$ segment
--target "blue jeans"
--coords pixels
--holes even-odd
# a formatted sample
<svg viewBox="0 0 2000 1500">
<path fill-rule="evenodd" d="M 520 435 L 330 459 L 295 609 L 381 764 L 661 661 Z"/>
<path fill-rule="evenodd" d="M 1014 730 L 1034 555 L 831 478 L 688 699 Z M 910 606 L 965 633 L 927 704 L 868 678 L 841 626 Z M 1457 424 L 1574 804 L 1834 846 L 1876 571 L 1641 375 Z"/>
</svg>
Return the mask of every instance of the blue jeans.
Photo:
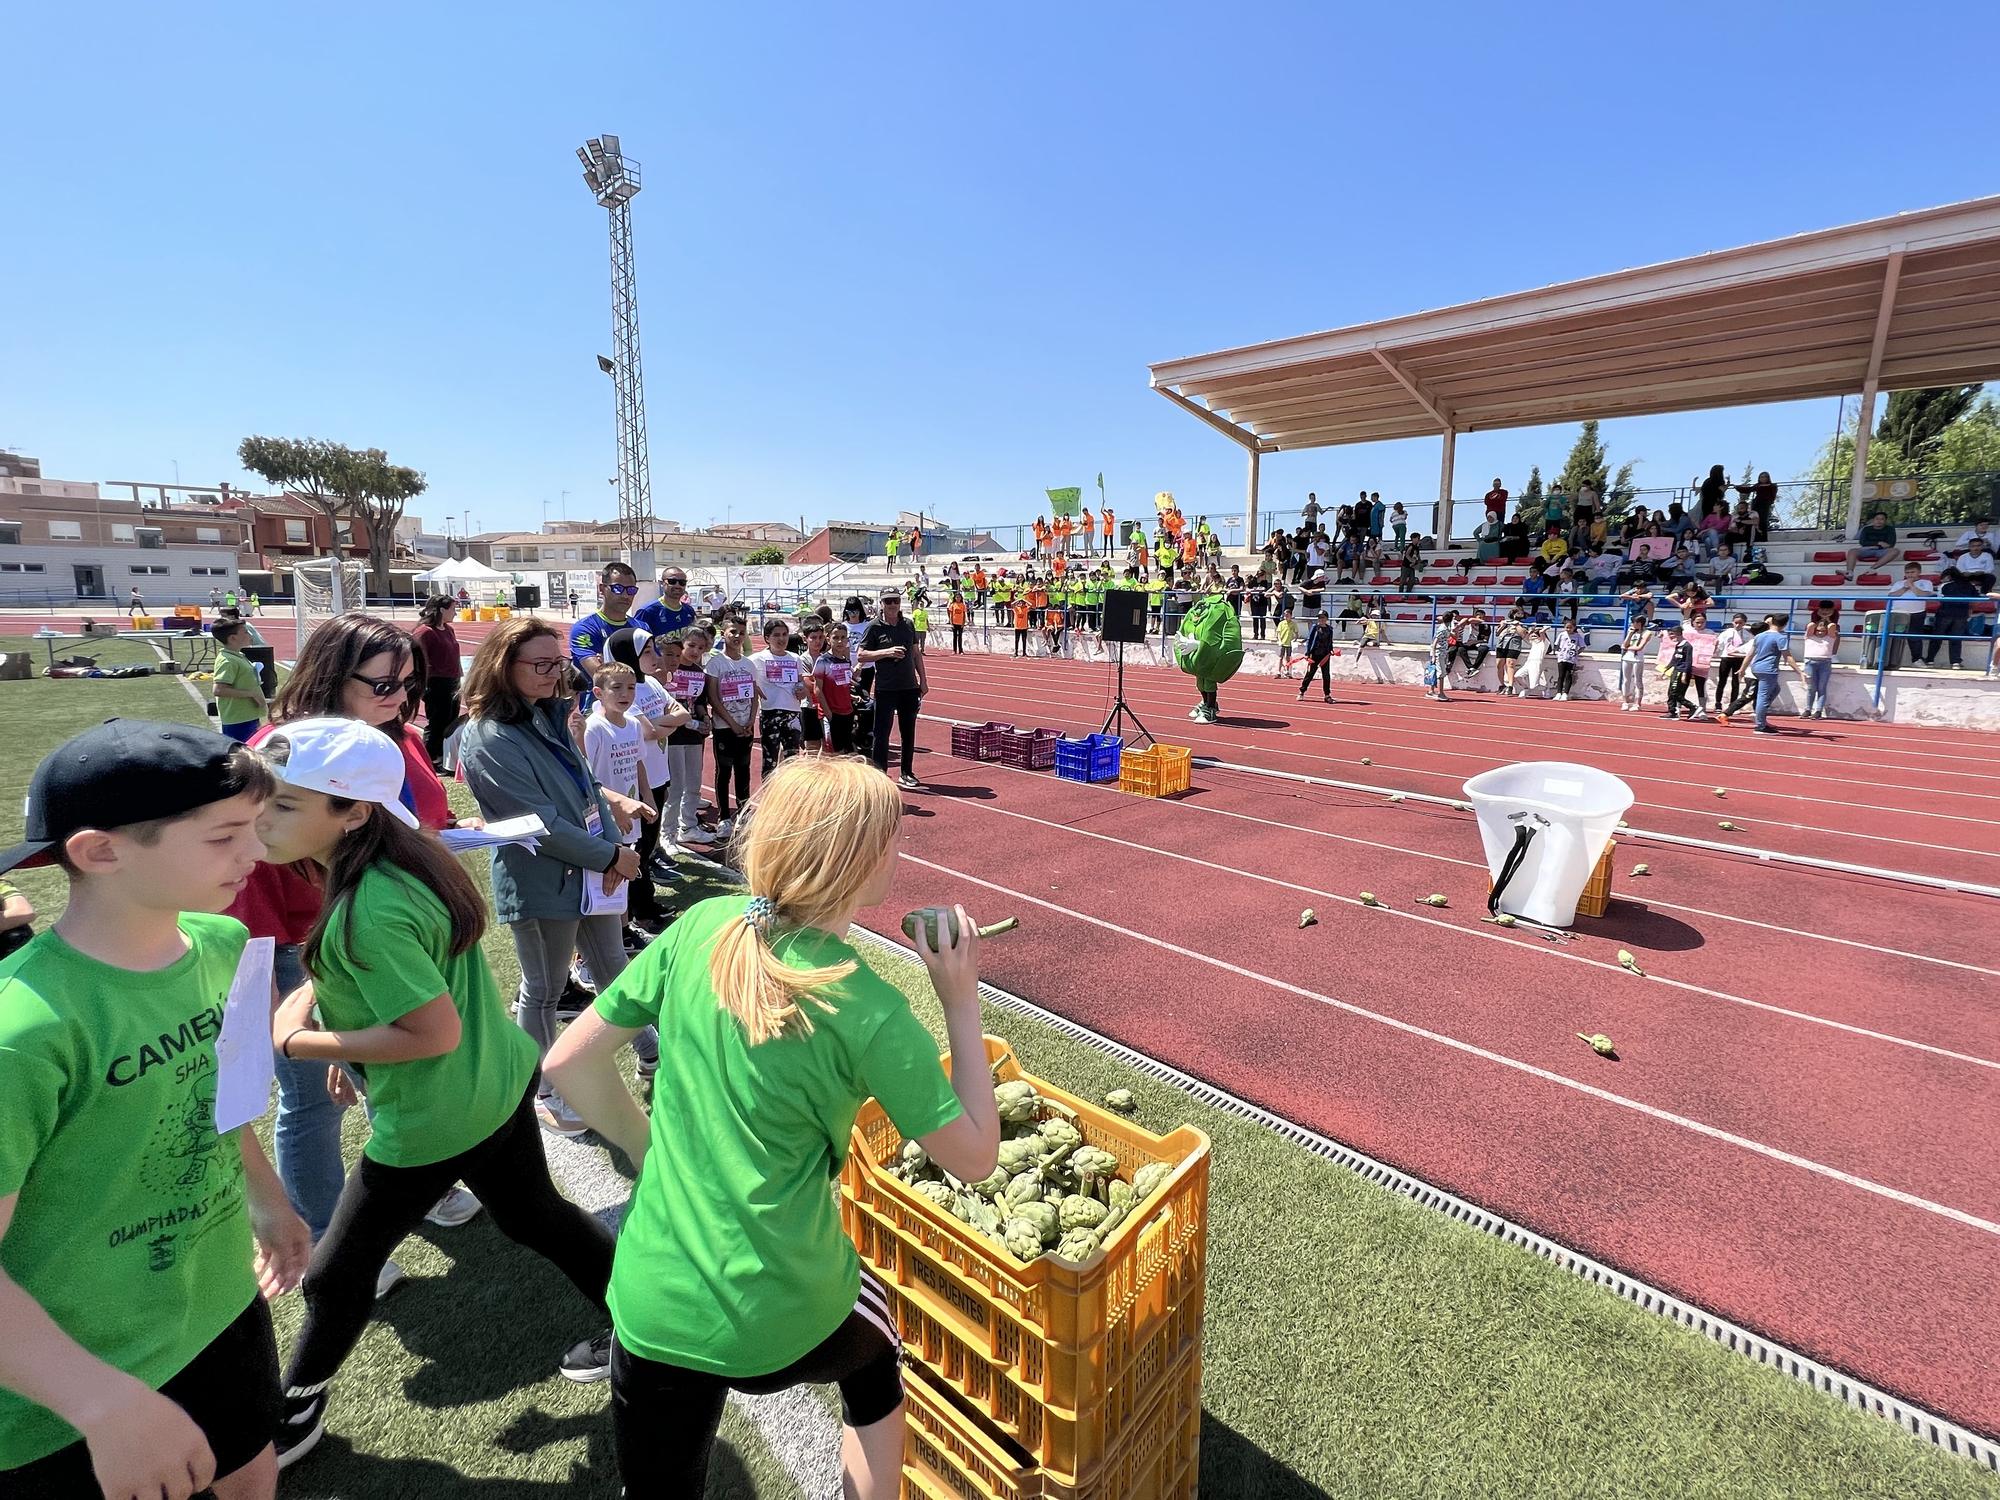
<svg viewBox="0 0 2000 1500">
<path fill-rule="evenodd" d="M 316 1242 L 329 1226 L 344 1180 L 341 1144 L 342 1109 L 327 1094 L 328 1065 L 323 1061 L 289 1060 L 279 1055 L 275 1060 L 280 1102 L 274 1132 L 276 1167 L 292 1207 L 305 1220 Z M 300 945 L 278 944 L 274 954 L 274 976 L 279 995 L 287 994 L 305 982 Z"/>
<path fill-rule="evenodd" d="M 1808 659 L 1804 664 L 1808 685 L 1806 712 L 1824 711 L 1831 676 L 1832 660 L 1828 658 Z"/>
<path fill-rule="evenodd" d="M 1755 723 L 1758 728 L 1768 728 L 1767 713 L 1777 698 L 1781 680 L 1775 671 L 1768 674 L 1761 674 L 1756 677 L 1756 691 L 1754 711 Z"/>
</svg>

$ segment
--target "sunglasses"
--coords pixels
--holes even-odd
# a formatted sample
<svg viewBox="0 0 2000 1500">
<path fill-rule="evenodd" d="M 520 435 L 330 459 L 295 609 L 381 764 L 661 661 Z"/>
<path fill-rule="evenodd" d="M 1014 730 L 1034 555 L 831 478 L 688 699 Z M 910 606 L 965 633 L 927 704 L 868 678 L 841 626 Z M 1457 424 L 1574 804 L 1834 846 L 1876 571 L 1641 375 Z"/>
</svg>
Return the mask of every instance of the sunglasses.
<svg viewBox="0 0 2000 1500">
<path fill-rule="evenodd" d="M 638 590 L 637 585 L 606 584 L 606 592 L 612 595 L 627 597 L 636 596 Z"/>
<path fill-rule="evenodd" d="M 357 673 L 350 674 L 352 678 L 367 685 L 375 698 L 387 698 L 400 693 L 405 694 L 416 691 L 423 686 L 422 675 L 413 674 L 398 678 L 376 678 Z"/>
<path fill-rule="evenodd" d="M 663 587 L 685 587 L 687 580 L 684 578 L 678 578 L 670 577 L 663 580 Z"/>
</svg>

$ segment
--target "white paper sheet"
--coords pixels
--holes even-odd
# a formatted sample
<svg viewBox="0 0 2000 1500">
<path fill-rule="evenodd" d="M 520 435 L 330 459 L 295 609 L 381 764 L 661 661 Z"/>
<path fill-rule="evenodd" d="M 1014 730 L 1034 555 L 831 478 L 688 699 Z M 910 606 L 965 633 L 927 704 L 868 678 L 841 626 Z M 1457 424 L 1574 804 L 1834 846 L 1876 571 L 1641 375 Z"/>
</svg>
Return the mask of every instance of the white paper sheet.
<svg viewBox="0 0 2000 1500">
<path fill-rule="evenodd" d="M 271 1034 L 274 938 L 262 937 L 247 941 L 228 992 L 222 1027 L 215 1046 L 217 1069 L 214 1119 L 218 1134 L 225 1134 L 262 1116 L 269 1108 L 274 1074 L 274 1053 Z"/>
<path fill-rule="evenodd" d="M 519 845 L 534 853 L 538 849 L 539 837 L 548 831 L 538 816 L 527 814 L 520 817 L 489 824 L 483 829 L 456 828 L 441 830 L 437 836 L 446 848 L 457 854 L 509 845 Z"/>
<path fill-rule="evenodd" d="M 605 890 L 605 876 L 603 872 L 584 870 L 583 875 L 583 894 L 582 915 L 591 916 L 615 913 L 627 912 L 630 882 L 621 880 L 613 891 L 607 894 Z"/>
</svg>

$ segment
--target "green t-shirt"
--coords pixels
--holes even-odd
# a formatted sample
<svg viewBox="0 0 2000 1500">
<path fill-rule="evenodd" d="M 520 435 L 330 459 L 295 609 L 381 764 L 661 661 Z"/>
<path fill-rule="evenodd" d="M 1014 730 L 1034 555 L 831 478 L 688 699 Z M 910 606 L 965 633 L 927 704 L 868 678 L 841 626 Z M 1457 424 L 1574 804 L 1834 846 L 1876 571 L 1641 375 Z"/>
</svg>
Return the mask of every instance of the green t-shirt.
<svg viewBox="0 0 2000 1500">
<path fill-rule="evenodd" d="M 219 649 L 212 676 L 216 683 L 262 695 L 262 681 L 258 666 L 246 657 L 227 647 Z M 217 719 L 220 724 L 233 724 L 262 719 L 262 711 L 258 703 L 243 699 L 217 696 Z"/>
<path fill-rule="evenodd" d="M 461 1019 L 461 1037 L 456 1049 L 440 1056 L 406 1062 L 354 1065 L 365 1079 L 374 1117 L 365 1155 L 388 1166 L 423 1166 L 458 1154 L 492 1135 L 519 1105 L 538 1062 L 535 1043 L 507 1014 L 478 946 L 450 957 L 450 918 L 441 900 L 394 865 L 376 864 L 364 874 L 350 899 L 333 908 L 313 976 L 319 1021 L 329 1030 L 354 1030 L 394 1022 L 448 991 Z M 345 939 L 350 929 L 362 934 L 357 953 L 350 958 Z"/>
<path fill-rule="evenodd" d="M 836 1007 L 831 1014 L 808 1004 L 813 1033 L 790 1033 L 753 1048 L 739 1023 L 718 1001 L 708 977 L 709 954 L 723 928 L 742 919 L 749 898 L 735 895 L 700 902 L 640 955 L 594 1002 L 599 1014 L 618 1027 L 659 1026 L 660 1052 L 649 1152 L 622 1224 L 609 1292 L 614 1327 L 624 1347 L 647 1358 L 715 1374 L 750 1377 L 783 1369 L 825 1340 L 852 1311 L 859 1291 L 859 1261 L 840 1224 L 831 1181 L 844 1161 L 859 1105 L 874 1095 L 904 1136 L 917 1138 L 961 1115 L 934 1040 L 900 993 L 865 966 L 821 995 Z M 778 935 L 777 950 L 798 968 L 858 959 L 846 941 L 803 929 Z"/>
<path fill-rule="evenodd" d="M 13 1220 L 0 1249 L 0 1268 L 91 1354 L 157 1389 L 215 1339 L 258 1295 L 239 1143 L 214 1129 L 215 1051 L 228 991 L 248 934 L 242 923 L 217 915 L 185 914 L 178 923 L 190 950 L 169 967 L 141 975 L 87 957 L 47 930 L 0 964 L 0 1197 L 18 1194 Z M 76 1441 L 78 1434 L 52 1412 L 0 1388 L 0 1470 L 23 1465 Z"/>
</svg>

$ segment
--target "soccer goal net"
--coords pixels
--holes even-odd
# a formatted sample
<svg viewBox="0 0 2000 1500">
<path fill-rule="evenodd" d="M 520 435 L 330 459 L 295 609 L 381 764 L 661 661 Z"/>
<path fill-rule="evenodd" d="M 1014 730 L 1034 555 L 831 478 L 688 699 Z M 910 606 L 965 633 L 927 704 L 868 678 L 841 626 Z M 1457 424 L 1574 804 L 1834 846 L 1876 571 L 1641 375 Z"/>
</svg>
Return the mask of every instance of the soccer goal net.
<svg viewBox="0 0 2000 1500">
<path fill-rule="evenodd" d="M 365 608 L 367 601 L 367 566 L 360 560 L 327 558 L 301 561 L 294 565 L 293 575 L 297 649 L 301 648 L 314 627 L 339 613 Z"/>
</svg>

